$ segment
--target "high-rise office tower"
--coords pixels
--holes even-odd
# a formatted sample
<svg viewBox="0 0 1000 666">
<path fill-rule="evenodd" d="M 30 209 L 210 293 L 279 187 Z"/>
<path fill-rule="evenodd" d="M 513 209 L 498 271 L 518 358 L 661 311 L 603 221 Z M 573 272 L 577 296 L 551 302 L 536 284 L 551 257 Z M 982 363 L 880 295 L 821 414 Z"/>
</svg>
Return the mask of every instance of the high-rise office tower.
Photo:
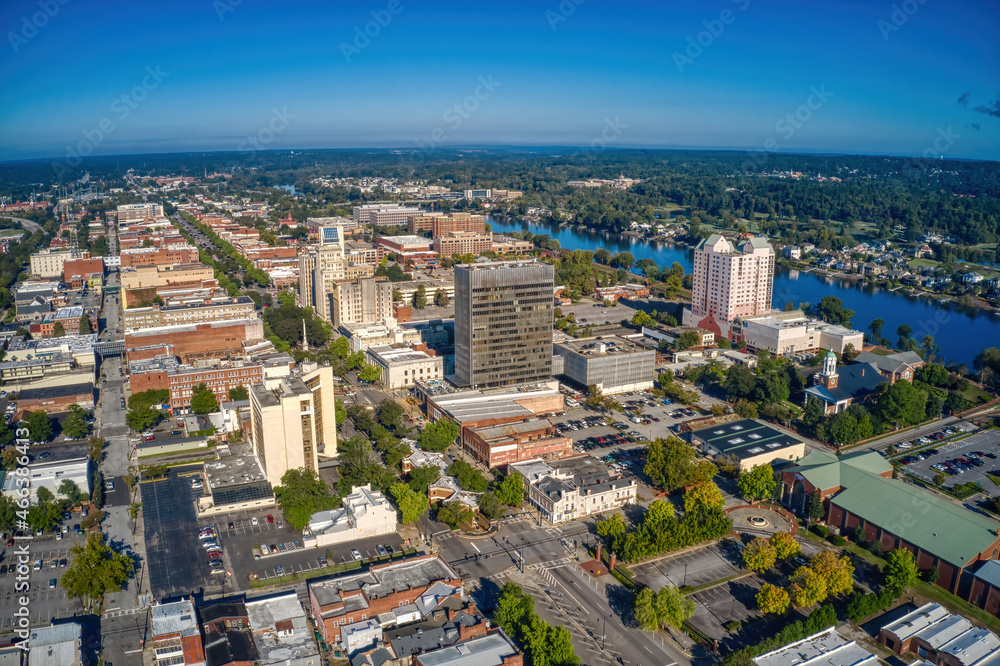
<svg viewBox="0 0 1000 666">
<path fill-rule="evenodd" d="M 313 364 L 290 376 L 281 378 L 271 387 L 262 383 L 251 385 L 249 393 L 251 424 L 250 441 L 269 482 L 273 485 L 280 484 L 282 475 L 290 469 L 306 468 L 318 472 L 318 452 L 331 457 L 336 455 L 337 445 L 334 411 L 333 375 L 330 366 L 318 367 Z"/>
<path fill-rule="evenodd" d="M 455 266 L 455 379 L 460 386 L 498 386 L 544 380 L 551 378 L 554 286 L 554 269 L 552 265 L 532 261 L 479 263 Z"/>
</svg>

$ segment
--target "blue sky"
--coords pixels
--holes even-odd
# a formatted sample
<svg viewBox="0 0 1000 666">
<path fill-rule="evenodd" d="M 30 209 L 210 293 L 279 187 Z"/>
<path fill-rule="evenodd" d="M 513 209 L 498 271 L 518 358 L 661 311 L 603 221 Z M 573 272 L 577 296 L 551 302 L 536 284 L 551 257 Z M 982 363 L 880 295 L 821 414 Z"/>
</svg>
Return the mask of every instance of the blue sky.
<svg viewBox="0 0 1000 666">
<path fill-rule="evenodd" d="M 39 0 L 2 3 L 0 74 L 8 90 L 0 110 L 0 159 L 167 151 L 440 145 L 587 145 L 762 149 L 872 153 L 1000 159 L 1000 4 L 993 0 L 813 1 L 608 2 L 584 0 L 488 3 L 406 0 L 287 2 L 224 0 L 145 2 L 105 0 Z M 373 37 L 357 38 L 367 28 Z"/>
</svg>

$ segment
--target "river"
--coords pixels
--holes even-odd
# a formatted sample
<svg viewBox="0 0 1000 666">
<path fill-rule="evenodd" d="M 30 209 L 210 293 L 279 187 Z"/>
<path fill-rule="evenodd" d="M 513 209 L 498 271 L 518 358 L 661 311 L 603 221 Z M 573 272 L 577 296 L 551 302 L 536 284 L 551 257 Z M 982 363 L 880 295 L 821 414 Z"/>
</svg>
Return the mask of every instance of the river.
<svg viewBox="0 0 1000 666">
<path fill-rule="evenodd" d="M 859 280 L 821 275 L 797 270 L 783 270 L 779 267 L 776 271 L 773 292 L 773 306 L 780 309 L 788 301 L 818 303 L 823 296 L 831 295 L 840 298 L 846 307 L 856 312 L 852 322 L 855 328 L 866 330 L 870 322 L 879 317 L 886 321 L 882 335 L 896 341 L 896 328 L 904 323 L 912 326 L 914 338 L 919 341 L 926 335 L 932 335 L 941 349 L 940 354 L 948 360 L 967 364 L 971 369 L 973 357 L 985 346 L 1000 346 L 1000 318 L 997 314 L 948 302 L 940 303 L 931 296 L 914 296 L 865 285 Z M 487 221 L 495 232 L 502 232 L 530 230 L 534 234 L 546 234 L 559 241 L 562 248 L 594 251 L 602 247 L 612 252 L 629 251 L 636 259 L 649 258 L 666 268 L 678 261 L 688 273 L 692 271 L 693 255 L 690 248 L 588 229 L 567 226 L 557 227 L 539 223 L 503 223 L 488 217 Z"/>
</svg>

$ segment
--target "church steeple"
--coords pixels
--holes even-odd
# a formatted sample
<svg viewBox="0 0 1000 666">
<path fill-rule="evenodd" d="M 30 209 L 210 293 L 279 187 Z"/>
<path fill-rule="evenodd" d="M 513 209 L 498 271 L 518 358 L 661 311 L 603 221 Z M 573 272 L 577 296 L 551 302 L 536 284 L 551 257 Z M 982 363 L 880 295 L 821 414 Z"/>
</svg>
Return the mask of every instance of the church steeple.
<svg viewBox="0 0 1000 666">
<path fill-rule="evenodd" d="M 827 389 L 836 387 L 838 378 L 837 367 L 837 355 L 832 351 L 828 351 L 823 360 L 823 369 L 819 376 L 820 380 Z"/>
</svg>

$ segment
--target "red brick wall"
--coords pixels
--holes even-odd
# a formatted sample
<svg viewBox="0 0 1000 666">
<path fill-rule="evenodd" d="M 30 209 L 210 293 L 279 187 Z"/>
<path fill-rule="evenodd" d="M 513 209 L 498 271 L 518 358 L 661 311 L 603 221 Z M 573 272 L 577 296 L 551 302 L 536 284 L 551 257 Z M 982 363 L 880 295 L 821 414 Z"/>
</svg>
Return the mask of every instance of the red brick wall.
<svg viewBox="0 0 1000 666">
<path fill-rule="evenodd" d="M 74 275 L 78 275 L 82 276 L 95 273 L 103 275 L 104 271 L 103 259 L 98 258 L 96 259 L 81 259 L 64 262 L 63 281 L 69 281 L 70 277 Z"/>
<path fill-rule="evenodd" d="M 198 261 L 198 253 L 188 248 L 179 248 L 177 249 L 159 249 L 154 252 L 142 252 L 132 254 L 128 253 L 121 255 L 121 259 L 122 267 L 128 267 L 152 265 L 159 265 L 183 263 L 188 263 Z"/>
</svg>

